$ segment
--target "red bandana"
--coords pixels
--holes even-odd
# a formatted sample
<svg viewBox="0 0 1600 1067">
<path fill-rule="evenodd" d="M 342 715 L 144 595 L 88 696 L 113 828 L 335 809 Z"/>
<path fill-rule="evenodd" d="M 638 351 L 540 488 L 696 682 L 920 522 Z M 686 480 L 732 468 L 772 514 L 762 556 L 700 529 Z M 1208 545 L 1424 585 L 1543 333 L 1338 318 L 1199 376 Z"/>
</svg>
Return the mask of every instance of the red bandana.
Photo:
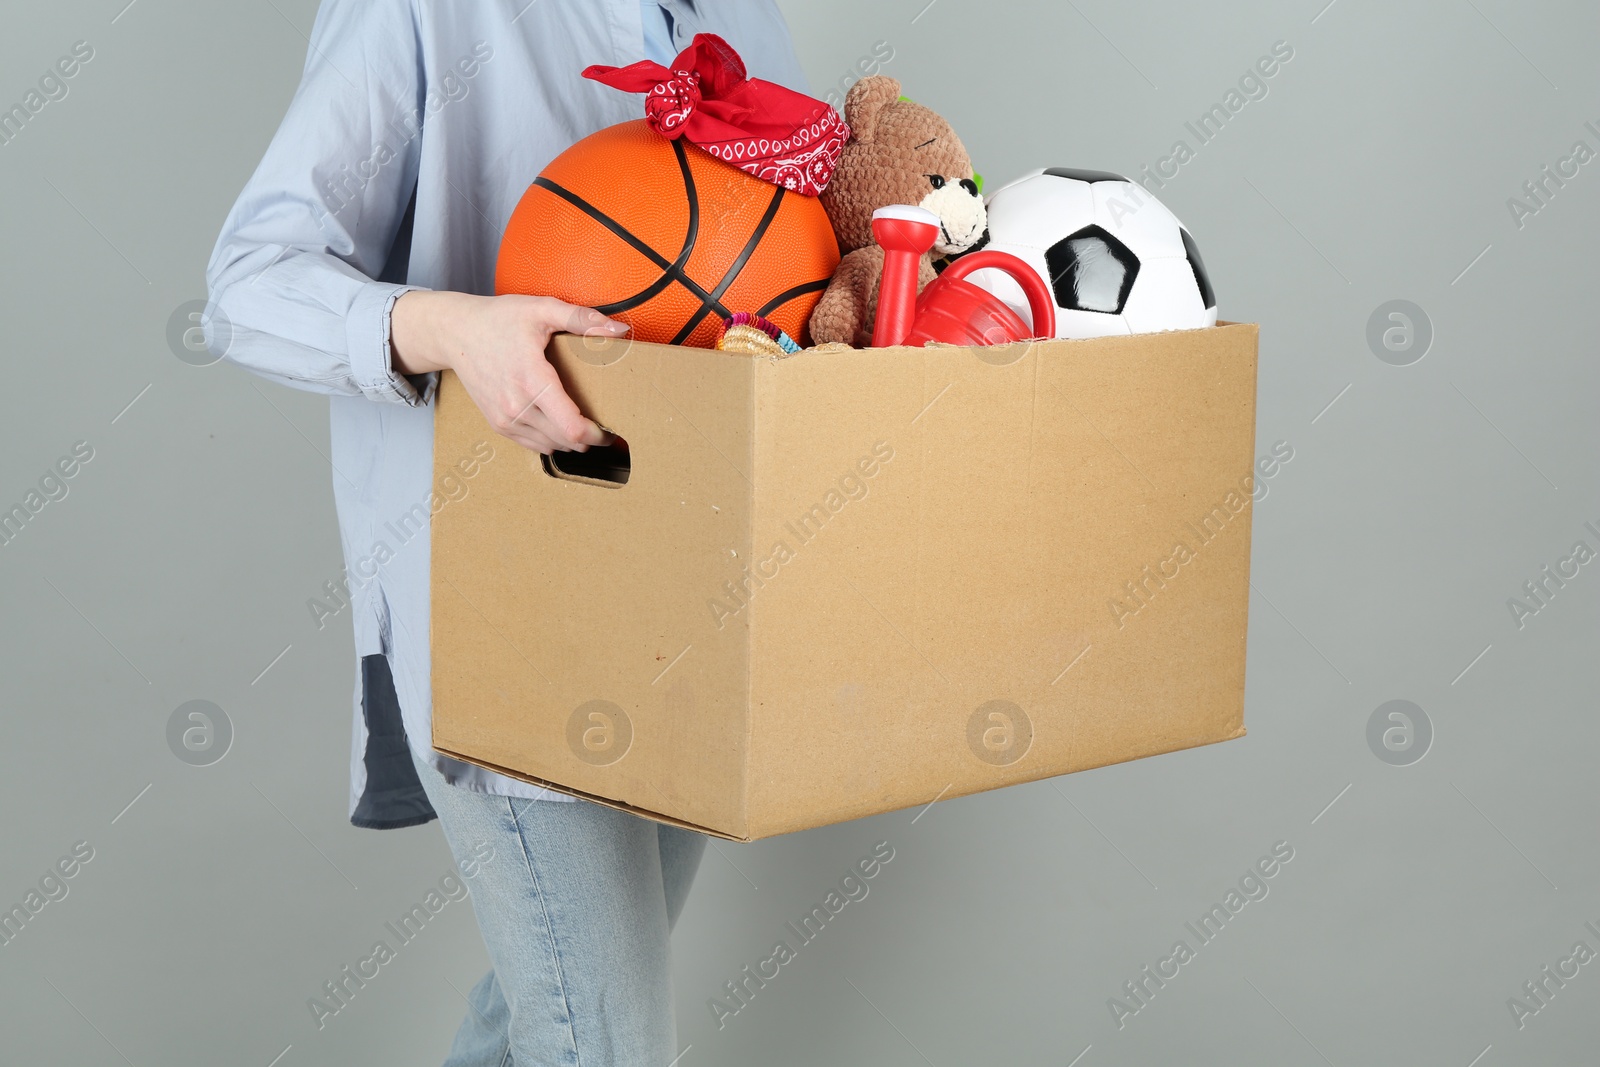
<svg viewBox="0 0 1600 1067">
<path fill-rule="evenodd" d="M 683 137 L 713 155 L 761 179 L 808 196 L 816 196 L 828 185 L 850 132 L 839 113 L 829 105 L 774 83 L 748 78 L 741 58 L 721 37 L 703 32 L 674 61 L 672 70 L 652 61 L 640 61 L 625 67 L 589 66 L 582 76 L 625 91 L 646 93 L 646 119 L 651 127 L 668 139 Z"/>
</svg>

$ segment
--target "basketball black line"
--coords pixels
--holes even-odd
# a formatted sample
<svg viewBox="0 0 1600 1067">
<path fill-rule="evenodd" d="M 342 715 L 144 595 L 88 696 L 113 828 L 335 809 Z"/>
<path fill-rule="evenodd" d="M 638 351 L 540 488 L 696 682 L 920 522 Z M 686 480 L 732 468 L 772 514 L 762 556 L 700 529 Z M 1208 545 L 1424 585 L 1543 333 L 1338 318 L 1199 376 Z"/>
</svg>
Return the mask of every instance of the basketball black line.
<svg viewBox="0 0 1600 1067">
<path fill-rule="evenodd" d="M 731 318 L 731 313 L 724 305 L 691 281 L 681 275 L 674 279 L 690 290 L 691 294 L 701 299 L 701 307 L 689 317 L 686 323 L 669 343 L 675 345 L 682 344 L 708 313 L 716 312 L 721 319 Z"/>
<path fill-rule="evenodd" d="M 703 303 L 701 307 L 689 317 L 685 324 L 680 330 L 668 343 L 672 345 L 681 345 L 710 311 L 710 307 Z M 724 315 L 725 318 L 730 316 Z"/>
<path fill-rule="evenodd" d="M 639 294 L 596 308 L 603 313 L 629 309 L 645 302 L 674 282 L 681 284 L 706 307 L 719 311 L 725 317 L 730 313 L 703 288 L 683 273 L 680 264 L 686 262 L 697 238 L 698 224 L 698 203 L 692 177 L 687 170 L 688 162 L 680 147 L 679 152 L 691 208 L 691 225 L 686 246 L 679 256 L 679 263 L 670 263 L 652 248 L 641 241 L 623 226 L 575 193 L 542 176 L 535 179 L 534 184 L 558 196 L 596 221 L 664 271 L 663 276 Z"/>
<path fill-rule="evenodd" d="M 825 290 L 831 282 L 831 278 L 825 278 L 795 286 L 776 296 L 755 313 L 761 316 L 766 317 L 789 301 L 807 293 Z"/>
<path fill-rule="evenodd" d="M 719 301 L 736 279 L 751 257 L 770 226 L 779 210 L 786 191 L 782 186 L 778 186 L 753 233 L 717 286 L 710 294 L 711 301 Z M 703 302 L 702 308 L 692 316 L 671 343 L 679 344 L 688 337 L 711 310 L 711 306 Z M 725 309 L 719 305 L 722 319 L 729 317 Z"/>
<path fill-rule="evenodd" d="M 665 272 L 657 280 L 648 287 L 635 295 L 616 302 L 596 306 L 595 310 L 609 316 L 619 312 L 630 310 L 643 304 L 664 290 L 676 280 L 672 272 Z"/>
<path fill-rule="evenodd" d="M 680 276 L 697 241 L 699 221 L 699 210 L 697 189 L 687 155 L 681 139 L 675 139 L 671 142 L 679 165 L 689 209 L 689 222 L 684 244 L 674 265 Z"/>
<path fill-rule="evenodd" d="M 669 343 L 677 345 L 687 339 L 709 311 L 710 307 L 709 301 L 714 302 L 721 294 L 720 290 L 715 294 L 707 294 L 697 285 L 692 285 L 683 270 L 697 238 L 698 226 L 698 202 L 697 187 L 681 139 L 674 139 L 672 144 L 679 163 L 690 208 L 690 227 L 688 236 L 676 266 L 676 278 L 701 300 L 701 305 Z M 727 311 L 718 304 L 723 317 L 727 317 Z"/>
<path fill-rule="evenodd" d="M 782 186 L 774 188 L 774 194 L 753 233 L 722 279 L 710 294 L 712 300 L 720 300 L 745 266 L 769 228 L 779 210 L 786 191 Z"/>
<path fill-rule="evenodd" d="M 683 270 L 697 241 L 699 221 L 699 209 L 697 191 L 686 153 L 680 140 L 674 140 L 672 144 L 684 183 L 689 216 L 685 240 L 677 258 L 659 279 L 638 293 L 626 298 L 596 307 L 597 311 L 608 316 L 640 306 L 659 294 L 675 281 L 684 277 Z"/>
<path fill-rule="evenodd" d="M 731 318 L 731 312 L 719 301 L 703 296 L 701 308 L 691 315 L 684 326 L 670 343 L 675 345 L 680 344 L 687 338 L 707 315 L 715 311 L 721 319 Z"/>
<path fill-rule="evenodd" d="M 672 145 L 684 183 L 689 212 L 689 223 L 684 243 L 676 260 L 670 263 L 650 246 L 643 243 L 621 224 L 579 196 L 543 176 L 536 177 L 534 184 L 551 192 L 585 213 L 663 270 L 662 276 L 644 290 L 627 298 L 596 306 L 596 310 L 608 315 L 638 307 L 663 291 L 674 282 L 681 284 L 702 304 L 670 343 L 681 344 L 713 310 L 723 319 L 731 314 L 720 298 L 735 281 L 775 219 L 786 191 L 778 186 L 754 232 L 715 289 L 709 292 L 687 276 L 683 271 L 698 239 L 699 211 L 697 188 L 682 140 L 673 140 Z M 827 287 L 827 280 L 803 284 L 781 295 L 757 313 L 762 315 L 803 293 Z"/>
<path fill-rule="evenodd" d="M 549 191 L 581 210 L 663 270 L 672 271 L 674 266 L 652 248 L 641 241 L 623 226 L 575 194 L 541 175 L 535 178 L 533 184 Z"/>
</svg>

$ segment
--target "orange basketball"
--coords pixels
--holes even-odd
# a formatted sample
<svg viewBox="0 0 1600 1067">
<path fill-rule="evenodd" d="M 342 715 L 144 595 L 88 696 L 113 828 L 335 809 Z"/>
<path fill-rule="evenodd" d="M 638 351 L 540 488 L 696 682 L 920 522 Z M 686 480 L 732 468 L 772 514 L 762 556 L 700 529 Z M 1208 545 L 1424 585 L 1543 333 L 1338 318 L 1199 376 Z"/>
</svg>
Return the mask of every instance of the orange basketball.
<svg viewBox="0 0 1600 1067">
<path fill-rule="evenodd" d="M 739 310 L 763 315 L 803 345 L 808 343 L 807 320 L 839 263 L 839 250 L 829 219 L 819 201 L 761 180 L 683 140 L 668 140 L 640 120 L 608 127 L 580 141 L 552 161 L 521 198 L 506 227 L 497 264 L 495 292 L 546 295 L 596 309 L 633 327 L 631 336 L 645 341 L 711 348 L 725 319 Z"/>
</svg>

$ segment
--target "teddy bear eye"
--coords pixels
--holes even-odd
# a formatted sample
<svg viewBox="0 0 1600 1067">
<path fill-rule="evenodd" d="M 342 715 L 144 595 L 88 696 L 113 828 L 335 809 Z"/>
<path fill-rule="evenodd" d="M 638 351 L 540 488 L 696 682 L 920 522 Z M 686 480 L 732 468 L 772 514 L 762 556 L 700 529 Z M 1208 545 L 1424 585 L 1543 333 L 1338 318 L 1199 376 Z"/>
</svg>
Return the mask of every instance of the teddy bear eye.
<svg viewBox="0 0 1600 1067">
<path fill-rule="evenodd" d="M 936 174 L 929 174 L 928 176 L 932 188 L 936 190 L 943 188 L 946 182 L 943 176 Z"/>
</svg>

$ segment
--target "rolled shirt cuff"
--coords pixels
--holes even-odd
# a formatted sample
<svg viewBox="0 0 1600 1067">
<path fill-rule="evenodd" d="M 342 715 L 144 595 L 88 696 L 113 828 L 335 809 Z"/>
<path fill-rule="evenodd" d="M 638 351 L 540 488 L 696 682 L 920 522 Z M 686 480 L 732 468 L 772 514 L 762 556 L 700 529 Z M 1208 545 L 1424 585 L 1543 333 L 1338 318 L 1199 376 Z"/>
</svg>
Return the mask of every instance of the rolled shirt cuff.
<svg viewBox="0 0 1600 1067">
<path fill-rule="evenodd" d="M 423 286 L 371 281 L 361 289 L 346 318 L 346 333 L 354 381 L 366 397 L 375 401 L 420 406 L 430 402 L 437 387 L 437 374 L 432 373 L 411 377 L 398 372 L 393 367 L 390 337 L 392 307 L 399 296 L 408 291 L 427 289 Z"/>
</svg>

